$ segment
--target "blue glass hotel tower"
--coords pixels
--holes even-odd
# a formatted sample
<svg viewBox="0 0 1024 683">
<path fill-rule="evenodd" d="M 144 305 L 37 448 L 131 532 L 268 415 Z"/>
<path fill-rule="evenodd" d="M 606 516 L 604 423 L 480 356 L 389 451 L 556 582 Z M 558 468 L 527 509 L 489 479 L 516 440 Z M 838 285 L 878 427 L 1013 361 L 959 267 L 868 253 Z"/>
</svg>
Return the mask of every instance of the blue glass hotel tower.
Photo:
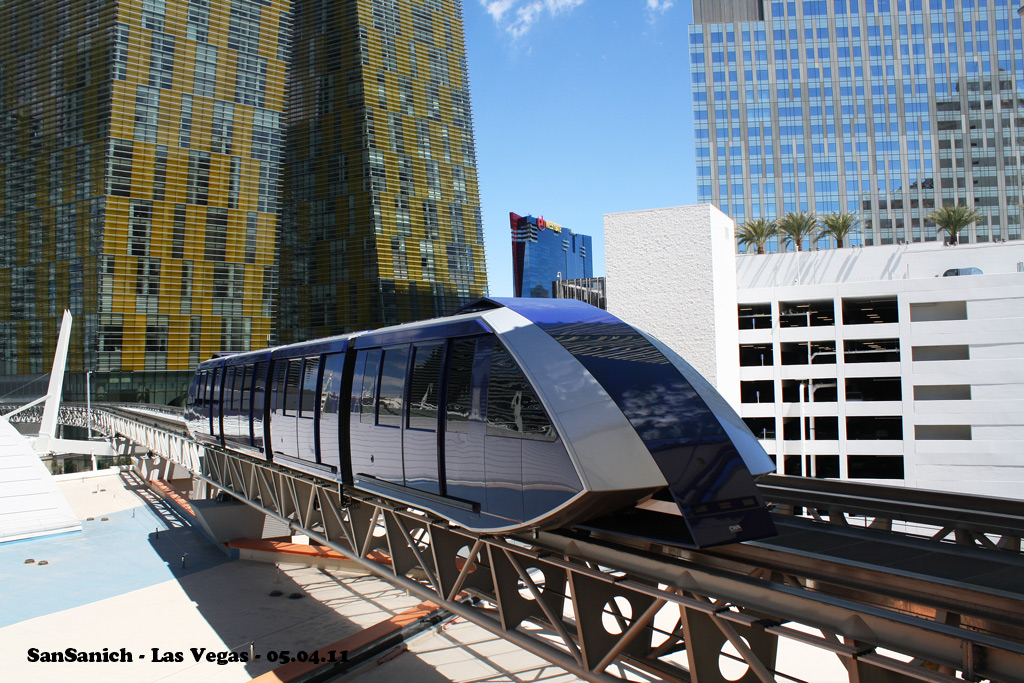
<svg viewBox="0 0 1024 683">
<path fill-rule="evenodd" d="M 510 223 L 512 235 L 514 288 L 515 297 L 552 298 L 553 281 L 593 277 L 592 253 L 592 237 L 575 233 L 553 222 L 531 216 L 521 216 L 510 212 Z"/>
<path fill-rule="evenodd" d="M 792 210 L 856 212 L 863 221 L 862 245 L 937 240 L 935 225 L 923 218 L 940 205 L 971 204 L 984 216 L 961 241 L 981 242 L 1021 238 L 1022 154 L 1024 147 L 1024 54 L 1017 0 L 695 0 L 689 35 L 699 200 L 716 204 L 739 223 L 754 218 L 774 219 Z"/>
</svg>

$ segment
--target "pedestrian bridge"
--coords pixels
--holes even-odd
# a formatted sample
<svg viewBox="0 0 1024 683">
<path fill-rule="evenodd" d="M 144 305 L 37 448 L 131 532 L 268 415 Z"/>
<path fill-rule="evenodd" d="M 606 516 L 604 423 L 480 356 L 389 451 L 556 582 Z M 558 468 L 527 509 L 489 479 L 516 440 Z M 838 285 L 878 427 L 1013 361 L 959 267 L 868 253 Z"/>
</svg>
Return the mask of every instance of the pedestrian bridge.
<svg viewBox="0 0 1024 683">
<path fill-rule="evenodd" d="M 185 472 L 193 479 L 192 499 L 223 499 L 225 493 L 320 544 L 340 552 L 364 568 L 588 680 L 610 681 L 634 678 L 706 682 L 794 680 L 776 658 L 780 637 L 832 652 L 845 665 L 852 683 L 912 681 L 1024 681 L 1024 502 L 847 482 L 772 476 L 760 484 L 780 534 L 772 539 L 704 550 L 689 550 L 659 545 L 633 537 L 576 528 L 512 536 L 478 536 L 405 505 L 232 452 L 196 444 L 189 437 L 180 414 L 170 407 L 64 404 L 58 413 L 61 425 L 90 426 L 108 437 L 115 452 L 140 445 L 148 454 L 135 463 L 147 477 L 169 479 Z M 746 666 L 745 673 L 726 677 L 730 663 Z M 39 421 L 30 408 L 12 420 Z"/>
</svg>

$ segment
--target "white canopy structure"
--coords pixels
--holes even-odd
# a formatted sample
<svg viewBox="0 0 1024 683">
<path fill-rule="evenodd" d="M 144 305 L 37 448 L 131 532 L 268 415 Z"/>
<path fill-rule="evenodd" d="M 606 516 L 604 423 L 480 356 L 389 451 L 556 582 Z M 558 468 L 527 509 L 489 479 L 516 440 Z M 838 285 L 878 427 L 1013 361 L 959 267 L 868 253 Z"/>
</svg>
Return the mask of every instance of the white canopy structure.
<svg viewBox="0 0 1024 683">
<path fill-rule="evenodd" d="M 0 420 L 0 542 L 19 540 L 54 534 L 81 531 L 81 525 L 55 481 L 28 439 L 5 420 Z"/>
</svg>

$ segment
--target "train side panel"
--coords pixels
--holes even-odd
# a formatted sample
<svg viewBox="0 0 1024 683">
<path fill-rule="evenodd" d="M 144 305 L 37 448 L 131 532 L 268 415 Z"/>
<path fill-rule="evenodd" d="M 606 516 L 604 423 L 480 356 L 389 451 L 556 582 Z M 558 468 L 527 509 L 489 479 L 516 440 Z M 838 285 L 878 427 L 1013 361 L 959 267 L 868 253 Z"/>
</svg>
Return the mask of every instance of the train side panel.
<svg viewBox="0 0 1024 683">
<path fill-rule="evenodd" d="M 309 473 L 341 480 L 347 460 L 340 417 L 342 409 L 342 392 L 346 387 L 347 338 L 333 338 L 276 349 L 272 355 L 266 390 L 266 422 L 264 426 L 268 450 L 277 462 Z"/>
<path fill-rule="evenodd" d="M 564 446 L 536 393 L 510 354 L 490 330 L 479 323 L 423 326 L 416 335 L 375 333 L 357 341 L 349 419 L 354 485 L 427 508 L 472 529 L 493 530 L 540 526 L 553 509 L 565 505 L 584 490 Z"/>
</svg>

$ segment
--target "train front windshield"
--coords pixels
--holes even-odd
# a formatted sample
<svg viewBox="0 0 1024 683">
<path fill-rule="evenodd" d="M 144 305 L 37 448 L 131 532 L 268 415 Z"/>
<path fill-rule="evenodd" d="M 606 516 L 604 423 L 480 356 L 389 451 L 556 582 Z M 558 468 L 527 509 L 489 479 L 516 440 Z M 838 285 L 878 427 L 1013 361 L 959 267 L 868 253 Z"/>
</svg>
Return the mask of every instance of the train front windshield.
<svg viewBox="0 0 1024 683">
<path fill-rule="evenodd" d="M 608 393 L 652 452 L 666 445 L 694 444 L 718 442 L 726 438 L 726 433 L 712 412 L 690 384 L 661 352 L 629 325 L 619 322 L 588 322 L 580 323 L 545 324 L 541 327 L 581 362 Z"/>
</svg>

